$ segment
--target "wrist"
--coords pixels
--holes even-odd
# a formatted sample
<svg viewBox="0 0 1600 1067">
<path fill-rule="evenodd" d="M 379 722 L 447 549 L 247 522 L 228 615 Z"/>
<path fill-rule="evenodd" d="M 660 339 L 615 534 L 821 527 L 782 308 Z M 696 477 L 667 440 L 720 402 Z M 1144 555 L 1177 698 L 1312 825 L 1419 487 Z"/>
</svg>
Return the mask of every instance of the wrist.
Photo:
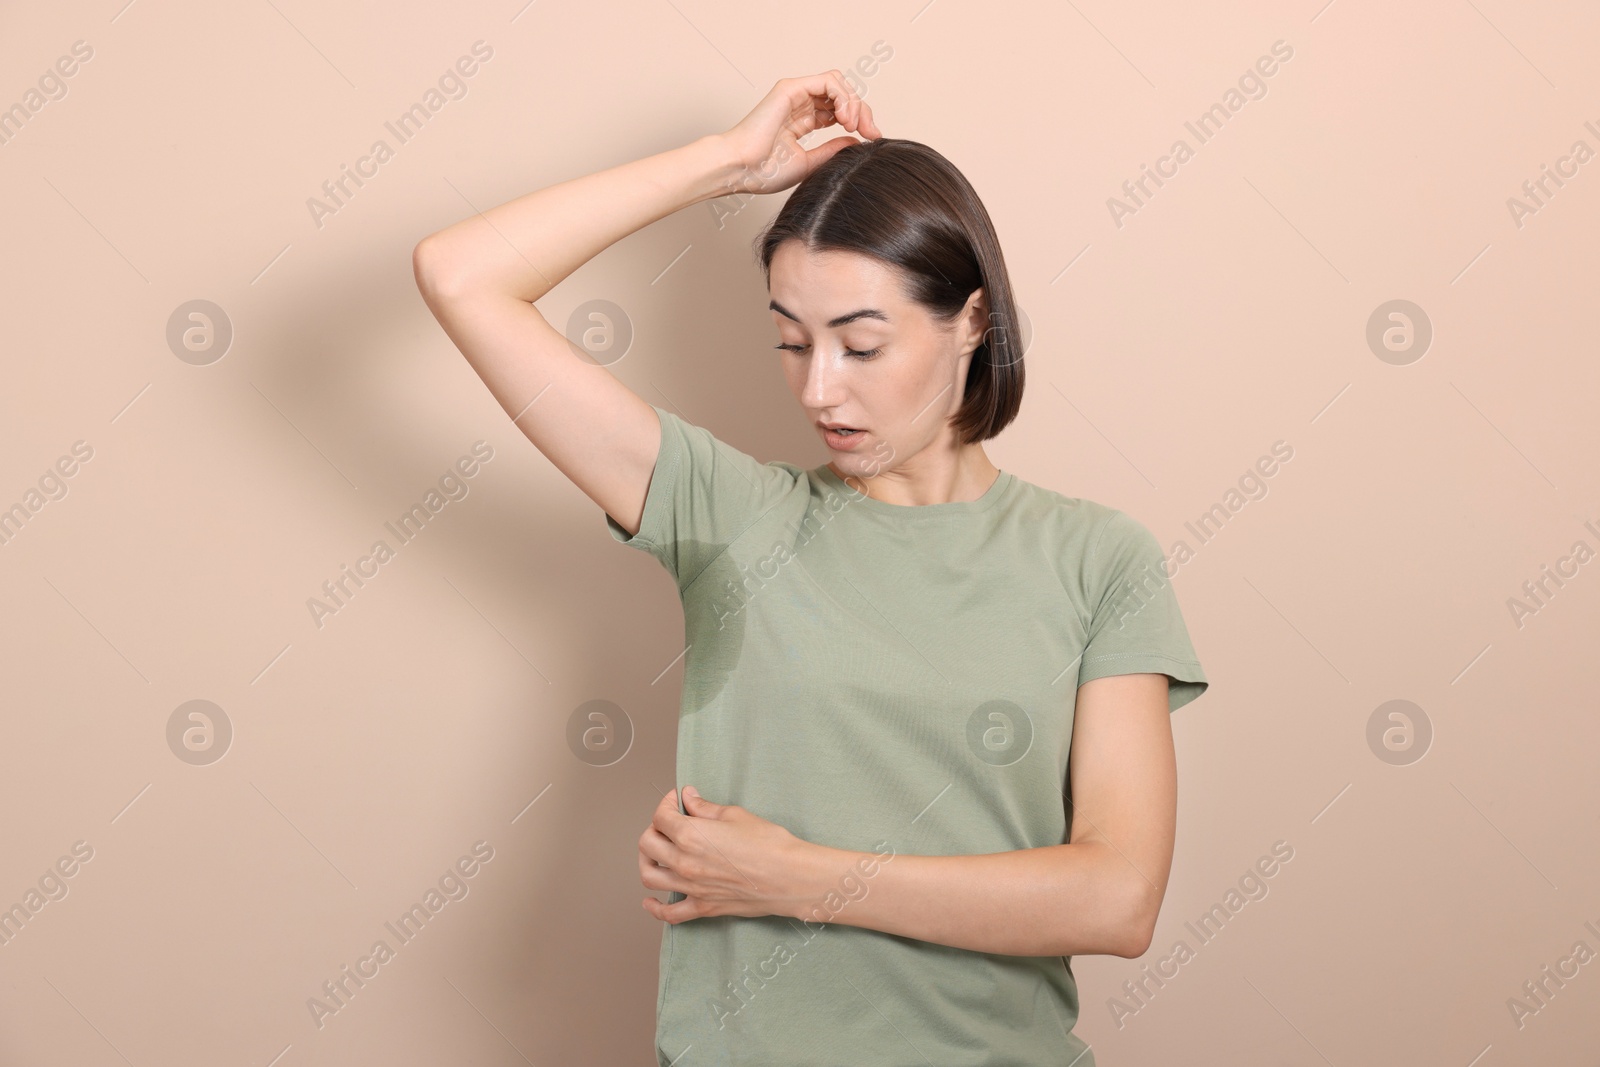
<svg viewBox="0 0 1600 1067">
<path fill-rule="evenodd" d="M 689 143 L 684 150 L 694 157 L 697 172 L 700 176 L 696 202 L 713 199 L 739 191 L 739 182 L 747 169 L 721 134 L 708 134 Z"/>
<path fill-rule="evenodd" d="M 827 922 L 829 917 L 840 910 L 842 900 L 853 894 L 855 883 L 852 879 L 864 857 L 878 858 L 870 854 L 821 845 L 797 839 L 799 846 L 794 850 L 790 864 L 789 892 L 785 902 L 784 917 L 806 921 Z"/>
</svg>

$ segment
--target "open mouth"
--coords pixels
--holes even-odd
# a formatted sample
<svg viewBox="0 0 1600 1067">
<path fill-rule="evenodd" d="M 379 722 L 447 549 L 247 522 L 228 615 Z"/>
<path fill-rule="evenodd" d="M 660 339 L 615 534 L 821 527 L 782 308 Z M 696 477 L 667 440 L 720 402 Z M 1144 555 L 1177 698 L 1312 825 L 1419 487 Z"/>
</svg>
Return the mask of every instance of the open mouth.
<svg viewBox="0 0 1600 1067">
<path fill-rule="evenodd" d="M 865 429 L 844 427 L 838 428 L 824 426 L 825 440 L 831 448 L 843 450 L 852 450 L 859 447 L 859 440 L 868 434 Z"/>
</svg>

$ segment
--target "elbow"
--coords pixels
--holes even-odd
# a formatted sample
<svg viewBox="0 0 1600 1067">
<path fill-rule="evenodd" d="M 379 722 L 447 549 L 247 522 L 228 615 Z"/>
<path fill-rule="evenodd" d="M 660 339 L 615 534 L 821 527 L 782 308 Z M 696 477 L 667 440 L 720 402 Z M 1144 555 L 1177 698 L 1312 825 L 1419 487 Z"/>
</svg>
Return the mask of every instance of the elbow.
<svg viewBox="0 0 1600 1067">
<path fill-rule="evenodd" d="M 461 269 L 459 255 L 453 255 L 442 231 L 423 238 L 414 248 L 412 253 L 413 275 L 419 291 L 430 308 L 436 309 L 444 302 L 473 289 L 466 272 Z"/>
<path fill-rule="evenodd" d="M 1154 922 L 1147 924 L 1141 923 L 1127 925 L 1124 929 L 1124 934 L 1120 948 L 1111 954 L 1131 960 L 1139 958 L 1147 952 L 1153 939 Z"/>
<path fill-rule="evenodd" d="M 414 279 L 419 290 L 430 304 L 445 292 L 444 275 L 434 238 L 431 234 L 417 243 L 413 250 L 412 258 Z"/>
<path fill-rule="evenodd" d="M 1120 942 L 1111 954 L 1128 959 L 1137 959 L 1147 952 L 1152 942 L 1161 902 L 1161 894 L 1141 879 L 1131 893 L 1132 904 L 1124 914 L 1123 921 L 1119 924 Z"/>
</svg>

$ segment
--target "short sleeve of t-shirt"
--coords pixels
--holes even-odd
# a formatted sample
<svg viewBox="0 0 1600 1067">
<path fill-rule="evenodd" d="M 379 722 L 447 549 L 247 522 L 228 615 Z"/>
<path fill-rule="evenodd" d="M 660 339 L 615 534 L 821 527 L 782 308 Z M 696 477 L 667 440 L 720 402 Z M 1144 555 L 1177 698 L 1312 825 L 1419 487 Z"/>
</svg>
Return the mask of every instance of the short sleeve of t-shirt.
<svg viewBox="0 0 1600 1067">
<path fill-rule="evenodd" d="M 1139 521 L 1115 509 L 1101 525 L 1089 554 L 1086 583 L 1093 612 L 1080 665 L 1079 684 L 1101 677 L 1135 673 L 1161 673 L 1169 676 L 1169 713 L 1200 696 L 1209 685 L 1197 658 L 1170 579 L 1167 575 L 1159 542 Z"/>
<path fill-rule="evenodd" d="M 765 464 L 671 412 L 651 404 L 660 424 L 659 452 L 647 492 L 638 532 L 631 537 L 608 513 L 604 517 L 613 540 L 649 553 L 673 575 L 681 593 L 735 540 L 796 484 L 796 470 L 780 464 Z"/>
</svg>

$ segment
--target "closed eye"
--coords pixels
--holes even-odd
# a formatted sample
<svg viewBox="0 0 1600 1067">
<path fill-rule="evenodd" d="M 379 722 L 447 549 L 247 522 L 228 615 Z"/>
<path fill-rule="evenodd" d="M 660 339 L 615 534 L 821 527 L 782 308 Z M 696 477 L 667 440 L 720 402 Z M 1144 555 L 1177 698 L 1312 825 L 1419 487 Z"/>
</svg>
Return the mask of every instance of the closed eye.
<svg viewBox="0 0 1600 1067">
<path fill-rule="evenodd" d="M 882 346 L 870 350 L 860 351 L 847 348 L 844 350 L 846 355 L 865 361 L 872 359 L 882 352 Z M 773 347 L 779 350 L 798 352 L 804 351 L 810 346 L 793 344 L 779 344 Z"/>
</svg>

